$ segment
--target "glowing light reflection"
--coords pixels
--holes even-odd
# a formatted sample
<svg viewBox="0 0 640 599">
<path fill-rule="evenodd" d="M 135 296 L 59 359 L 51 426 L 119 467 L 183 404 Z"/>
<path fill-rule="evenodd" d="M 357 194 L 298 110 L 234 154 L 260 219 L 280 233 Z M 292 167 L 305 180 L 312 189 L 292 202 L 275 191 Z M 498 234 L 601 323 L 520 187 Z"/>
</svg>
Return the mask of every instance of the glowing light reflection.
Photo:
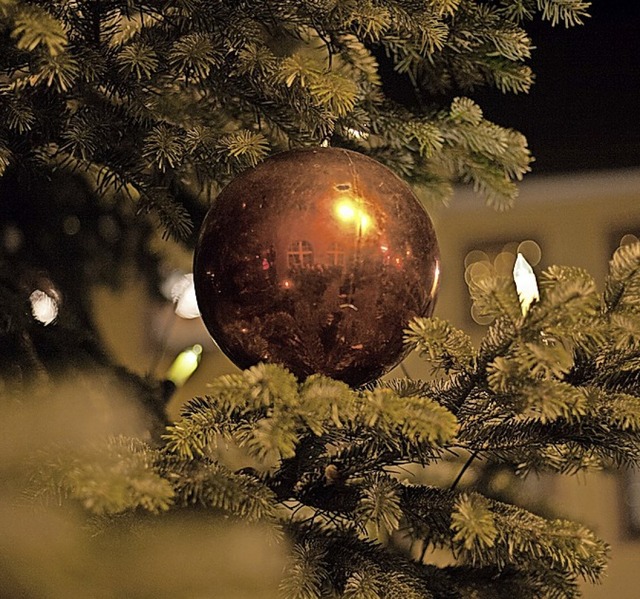
<svg viewBox="0 0 640 599">
<path fill-rule="evenodd" d="M 359 227 L 359 232 L 365 233 L 371 225 L 372 221 L 371 217 L 356 202 L 349 198 L 342 198 L 335 205 L 334 211 L 337 218 L 344 223 L 348 224 L 352 223 Z"/>
</svg>

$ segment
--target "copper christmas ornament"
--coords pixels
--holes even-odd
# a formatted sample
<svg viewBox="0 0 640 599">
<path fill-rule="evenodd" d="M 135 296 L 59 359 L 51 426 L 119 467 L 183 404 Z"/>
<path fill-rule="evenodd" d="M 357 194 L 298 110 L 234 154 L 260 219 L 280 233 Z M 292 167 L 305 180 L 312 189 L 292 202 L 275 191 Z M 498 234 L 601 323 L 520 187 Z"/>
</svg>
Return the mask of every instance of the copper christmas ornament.
<svg viewBox="0 0 640 599">
<path fill-rule="evenodd" d="M 438 246 L 430 218 L 405 182 L 379 163 L 363 155 L 342 149 L 319 148 L 298 150 L 278 154 L 236 178 L 219 194 L 203 223 L 195 255 L 194 278 L 199 307 L 206 327 L 223 352 L 241 369 L 263 361 L 283 364 L 300 378 L 319 372 L 357 386 L 379 377 L 399 363 L 404 356 L 403 329 L 413 317 L 432 314 L 440 275 Z"/>
</svg>

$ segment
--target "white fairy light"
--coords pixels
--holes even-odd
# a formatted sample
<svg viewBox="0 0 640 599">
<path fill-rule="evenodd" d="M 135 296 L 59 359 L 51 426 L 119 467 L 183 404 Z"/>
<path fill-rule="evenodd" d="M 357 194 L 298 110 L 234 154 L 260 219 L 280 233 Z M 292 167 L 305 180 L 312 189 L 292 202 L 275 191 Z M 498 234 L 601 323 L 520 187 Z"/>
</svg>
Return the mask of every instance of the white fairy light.
<svg viewBox="0 0 640 599">
<path fill-rule="evenodd" d="M 185 319 L 191 319 L 199 317 L 200 313 L 197 302 L 193 277 L 192 273 L 183 276 L 175 282 L 171 290 L 171 295 L 173 300 L 176 305 L 175 310 L 176 315 Z"/>
<path fill-rule="evenodd" d="M 520 303 L 523 316 L 526 316 L 532 303 L 539 300 L 539 292 L 536 278 L 532 268 L 522 254 L 519 252 L 513 270 L 513 276 Z"/>
<path fill-rule="evenodd" d="M 35 320 L 39 321 L 46 326 L 54 322 L 58 314 L 58 303 L 57 298 L 50 295 L 39 289 L 35 289 L 29 297 L 31 305 L 32 314 Z"/>
</svg>

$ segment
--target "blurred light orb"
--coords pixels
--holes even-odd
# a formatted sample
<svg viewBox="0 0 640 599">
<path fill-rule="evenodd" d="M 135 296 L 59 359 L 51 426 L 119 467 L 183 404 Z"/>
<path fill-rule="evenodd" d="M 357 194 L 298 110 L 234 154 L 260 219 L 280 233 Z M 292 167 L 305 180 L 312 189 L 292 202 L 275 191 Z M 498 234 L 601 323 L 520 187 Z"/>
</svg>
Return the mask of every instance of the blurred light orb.
<svg viewBox="0 0 640 599">
<path fill-rule="evenodd" d="M 176 305 L 175 310 L 176 315 L 185 319 L 193 319 L 200 316 L 200 312 L 197 301 L 194 283 L 194 275 L 190 273 L 180 277 L 173 285 L 171 289 L 171 295 L 172 299 Z"/>
<path fill-rule="evenodd" d="M 520 242 L 512 241 L 506 243 L 484 244 L 484 249 L 471 249 L 464 258 L 464 279 L 466 284 L 471 287 L 479 284 L 488 277 L 496 277 L 517 276 L 516 281 L 522 286 L 521 307 L 524 315 L 528 310 L 530 304 L 537 299 L 537 284 L 531 267 L 539 264 L 542 258 L 542 249 L 536 241 L 530 238 Z M 477 324 L 484 325 L 489 324 L 493 319 L 482 314 L 474 304 L 471 308 L 471 317 Z M 535 284 L 535 290 L 531 283 L 532 279 Z"/>
<path fill-rule="evenodd" d="M 37 288 L 30 294 L 29 299 L 31 306 L 32 314 L 34 319 L 46 326 L 53 323 L 57 319 L 59 308 L 59 297 L 55 291 L 51 289 L 51 295 Z"/>
<path fill-rule="evenodd" d="M 630 245 L 638 242 L 639 241 L 638 237 L 635 234 L 629 233 L 626 234 L 621 237 L 619 245 L 621 247 L 625 245 Z"/>
<path fill-rule="evenodd" d="M 517 247 L 516 254 L 522 254 L 527 261 L 532 266 L 536 266 L 540 263 L 542 256 L 542 251 L 540 245 L 535 241 L 530 239 L 521 242 Z"/>
</svg>

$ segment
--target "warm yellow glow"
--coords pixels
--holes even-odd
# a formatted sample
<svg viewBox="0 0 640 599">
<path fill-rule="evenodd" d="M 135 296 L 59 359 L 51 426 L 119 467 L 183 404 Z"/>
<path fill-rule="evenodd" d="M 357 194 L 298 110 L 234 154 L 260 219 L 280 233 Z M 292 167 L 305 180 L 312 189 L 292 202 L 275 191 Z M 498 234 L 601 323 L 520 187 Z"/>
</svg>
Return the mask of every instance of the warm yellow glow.
<svg viewBox="0 0 640 599">
<path fill-rule="evenodd" d="M 352 223 L 359 227 L 359 233 L 365 233 L 372 223 L 371 217 L 351 198 L 341 198 L 335 205 L 335 216 L 341 221 L 346 224 Z"/>
<path fill-rule="evenodd" d="M 351 222 L 355 220 L 356 210 L 354 204 L 349 200 L 343 200 L 336 205 L 335 212 L 339 219 L 345 222 Z"/>
<path fill-rule="evenodd" d="M 167 371 L 166 379 L 172 381 L 178 387 L 182 387 L 199 366 L 201 360 L 203 348 L 200 344 L 196 344 L 191 347 L 186 349 L 178 355 Z"/>
</svg>

